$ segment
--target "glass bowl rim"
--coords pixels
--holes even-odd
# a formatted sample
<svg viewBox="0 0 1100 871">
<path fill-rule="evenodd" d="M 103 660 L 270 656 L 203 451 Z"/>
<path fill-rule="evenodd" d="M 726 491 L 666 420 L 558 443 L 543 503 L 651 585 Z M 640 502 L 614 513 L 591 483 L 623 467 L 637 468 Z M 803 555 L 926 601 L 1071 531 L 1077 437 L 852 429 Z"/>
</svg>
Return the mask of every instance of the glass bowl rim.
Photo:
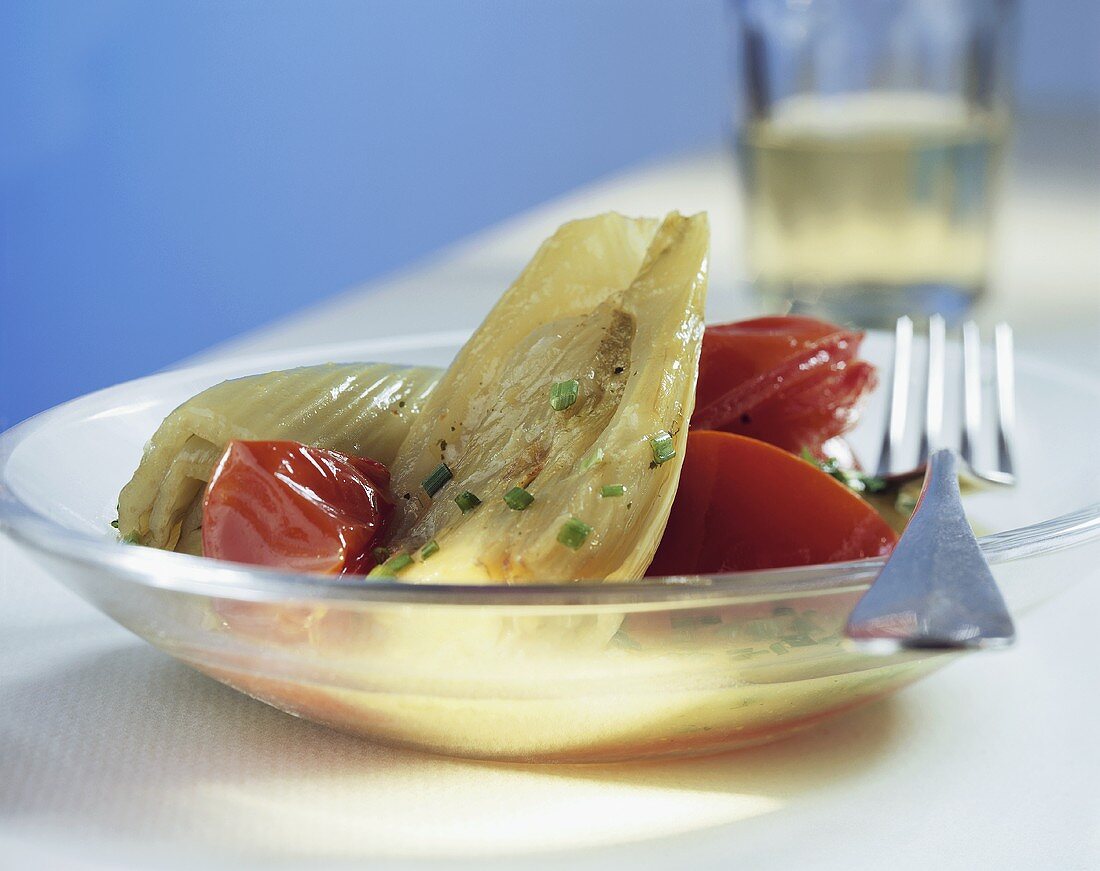
<svg viewBox="0 0 1100 871">
<path fill-rule="evenodd" d="M 343 348 L 353 353 L 367 341 L 225 358 L 197 365 L 178 367 L 104 388 L 47 409 L 0 434 L 0 530 L 16 542 L 46 556 L 100 570 L 139 585 L 180 593 L 249 601 L 373 603 L 498 606 L 512 607 L 621 605 L 720 599 L 753 601 L 805 593 L 837 593 L 865 588 L 885 563 L 882 557 L 834 563 L 698 576 L 679 576 L 619 582 L 596 581 L 556 582 L 515 585 L 453 584 L 415 584 L 383 580 L 364 583 L 363 577 L 283 572 L 143 547 L 128 546 L 92 533 L 68 528 L 44 516 L 14 495 L 3 479 L 7 463 L 19 443 L 48 416 L 93 401 L 103 393 L 170 376 L 222 372 L 227 367 L 262 370 L 276 360 L 281 368 L 341 352 Z M 1100 541 L 1100 501 L 1068 513 L 978 538 L 984 554 L 993 565 Z M 469 333 L 453 331 L 368 341 L 373 346 L 406 348 L 411 340 L 423 347 L 461 341 Z M 1100 397 L 1100 383 L 1073 369 L 1025 357 L 1027 366 L 1074 382 Z"/>
</svg>

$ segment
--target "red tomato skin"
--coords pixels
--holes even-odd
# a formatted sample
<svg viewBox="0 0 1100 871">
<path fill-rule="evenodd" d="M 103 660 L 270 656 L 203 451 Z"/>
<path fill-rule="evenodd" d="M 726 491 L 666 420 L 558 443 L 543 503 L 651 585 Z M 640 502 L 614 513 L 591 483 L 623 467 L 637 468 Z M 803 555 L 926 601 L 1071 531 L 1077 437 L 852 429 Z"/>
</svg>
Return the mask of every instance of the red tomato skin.
<svg viewBox="0 0 1100 871">
<path fill-rule="evenodd" d="M 860 559 L 890 553 L 897 536 L 874 509 L 846 487 L 807 462 L 764 442 L 724 432 L 698 430 L 689 433 L 682 473 L 669 521 L 647 576 L 689 575 L 758 570 Z"/>
<path fill-rule="evenodd" d="M 387 492 L 390 473 L 380 462 L 286 441 L 235 441 L 230 442 L 216 467 L 204 497 L 203 524 L 203 548 L 204 556 L 292 571 L 359 574 L 374 568 L 373 546 L 380 541 L 394 506 Z"/>
<path fill-rule="evenodd" d="M 873 365 L 855 358 L 864 334 L 804 316 L 773 316 L 707 327 L 704 335 L 692 427 L 746 435 L 798 454 L 804 447 L 821 456 L 823 444 L 853 426 L 861 399 L 874 388 L 877 381 Z"/>
</svg>

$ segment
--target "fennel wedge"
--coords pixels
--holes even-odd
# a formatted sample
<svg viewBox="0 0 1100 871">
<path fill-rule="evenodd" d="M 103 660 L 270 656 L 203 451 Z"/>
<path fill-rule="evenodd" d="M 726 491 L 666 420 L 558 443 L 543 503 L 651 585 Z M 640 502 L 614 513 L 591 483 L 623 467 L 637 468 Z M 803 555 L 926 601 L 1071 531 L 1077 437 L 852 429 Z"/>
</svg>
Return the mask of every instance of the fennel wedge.
<svg viewBox="0 0 1100 871">
<path fill-rule="evenodd" d="M 354 363 L 311 366 L 250 376 L 220 383 L 187 400 L 165 418 L 146 446 L 139 466 L 119 497 L 119 535 L 149 546 L 201 554 L 202 495 L 217 461 L 231 439 L 286 439 L 391 463 L 426 397 L 441 376 L 439 369 L 398 367 L 387 364 Z"/>
<path fill-rule="evenodd" d="M 709 235 L 706 215 L 685 217 L 673 212 L 661 224 L 609 214 L 567 224 L 548 240 L 468 342 L 426 402 L 391 468 L 399 512 L 389 546 L 415 557 L 399 574 L 403 582 L 508 583 L 586 579 L 634 579 L 642 576 L 660 540 L 675 493 L 694 396 L 703 326 Z M 453 477 L 430 497 L 421 484 L 444 462 Z M 533 497 L 518 511 L 503 497 L 518 487 Z M 430 559 L 418 555 L 433 540 Z M 605 499 L 605 486 L 622 495 Z"/>
</svg>

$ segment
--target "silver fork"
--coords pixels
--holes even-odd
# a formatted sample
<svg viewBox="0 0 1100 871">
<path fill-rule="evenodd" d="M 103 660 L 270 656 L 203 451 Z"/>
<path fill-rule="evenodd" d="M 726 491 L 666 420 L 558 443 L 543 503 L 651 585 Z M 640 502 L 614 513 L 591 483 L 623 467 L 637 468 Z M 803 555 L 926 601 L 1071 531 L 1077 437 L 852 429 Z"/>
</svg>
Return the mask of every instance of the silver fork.
<svg viewBox="0 0 1100 871">
<path fill-rule="evenodd" d="M 973 480 L 1001 486 L 1015 484 L 1013 441 L 1015 413 L 1011 330 L 1006 323 L 996 326 L 994 337 L 995 358 L 997 466 L 979 470 L 974 459 L 982 427 L 980 333 L 974 322 L 963 325 L 963 412 L 959 456 L 943 443 L 943 413 L 945 393 L 946 324 L 940 315 L 930 317 L 923 425 L 916 470 L 895 473 L 899 450 L 905 439 L 909 384 L 916 380 L 912 359 L 912 321 L 906 317 L 897 322 L 888 416 L 877 474 L 891 478 L 912 477 L 924 468 L 924 484 L 917 506 L 886 565 L 850 614 L 845 634 L 858 645 L 874 652 L 893 652 L 906 649 L 958 650 L 1009 646 L 1015 638 L 1014 624 L 969 524 L 962 505 L 958 481 L 960 472 Z"/>
</svg>

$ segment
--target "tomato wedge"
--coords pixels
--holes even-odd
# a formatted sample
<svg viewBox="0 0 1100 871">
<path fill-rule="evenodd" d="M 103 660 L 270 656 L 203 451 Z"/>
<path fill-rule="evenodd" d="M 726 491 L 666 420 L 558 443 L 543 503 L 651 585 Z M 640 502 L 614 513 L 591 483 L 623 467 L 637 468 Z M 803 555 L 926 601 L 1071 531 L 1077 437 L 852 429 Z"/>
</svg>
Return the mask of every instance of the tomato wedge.
<svg viewBox="0 0 1100 871">
<path fill-rule="evenodd" d="M 706 327 L 702 347 L 695 409 L 690 426 L 750 436 L 798 454 L 805 447 L 821 457 L 823 444 L 855 425 L 859 400 L 876 385 L 875 367 L 855 358 L 864 334 L 811 318 L 800 316 L 774 316 Z"/>
<path fill-rule="evenodd" d="M 848 488 L 809 463 L 762 441 L 722 432 L 700 430 L 689 433 L 681 478 L 667 527 L 647 575 L 660 576 L 745 571 L 857 559 L 889 553 L 896 541 L 896 535 L 871 507 Z"/>
<path fill-rule="evenodd" d="M 372 460 L 316 448 L 290 441 L 239 441 L 231 441 L 217 465 L 204 497 L 202 538 L 204 556 L 294 571 L 329 573 L 364 573 L 376 565 L 371 548 L 379 541 L 394 507 L 388 493 L 389 473 L 385 466 Z"/>
</svg>

